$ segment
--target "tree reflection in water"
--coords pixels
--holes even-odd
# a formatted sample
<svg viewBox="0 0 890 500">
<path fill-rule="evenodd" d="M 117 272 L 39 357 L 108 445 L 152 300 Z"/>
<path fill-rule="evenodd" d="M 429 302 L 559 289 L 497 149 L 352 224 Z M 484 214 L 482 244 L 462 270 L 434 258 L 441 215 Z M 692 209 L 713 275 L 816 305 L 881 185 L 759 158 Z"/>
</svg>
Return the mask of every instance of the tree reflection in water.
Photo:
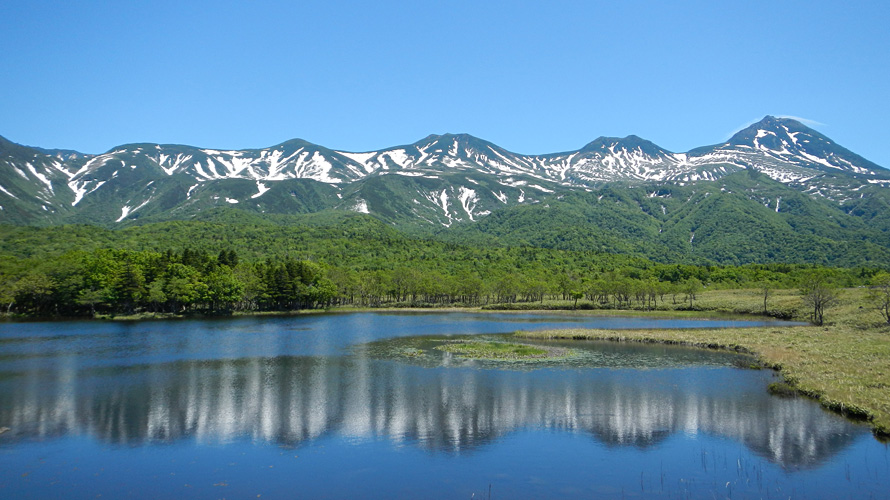
<svg viewBox="0 0 890 500">
<path fill-rule="evenodd" d="M 447 454 L 464 454 L 518 430 L 551 429 L 571 433 L 585 433 L 609 447 L 650 448 L 677 434 L 705 434 L 737 440 L 757 454 L 784 468 L 808 468 L 832 458 L 865 431 L 805 400 L 770 397 L 764 389 L 770 373 L 707 365 L 640 369 L 616 367 L 550 367 L 534 370 L 507 370 L 473 366 L 426 366 L 372 357 L 359 348 L 354 355 L 338 357 L 285 356 L 262 358 L 182 361 L 125 367 L 79 367 L 73 362 L 9 372 L 0 380 L 0 423 L 12 429 L 4 439 L 16 441 L 76 434 L 114 443 L 143 444 L 189 439 L 199 442 L 226 442 L 242 438 L 302 446 L 327 434 L 364 439 L 384 439 Z"/>
</svg>

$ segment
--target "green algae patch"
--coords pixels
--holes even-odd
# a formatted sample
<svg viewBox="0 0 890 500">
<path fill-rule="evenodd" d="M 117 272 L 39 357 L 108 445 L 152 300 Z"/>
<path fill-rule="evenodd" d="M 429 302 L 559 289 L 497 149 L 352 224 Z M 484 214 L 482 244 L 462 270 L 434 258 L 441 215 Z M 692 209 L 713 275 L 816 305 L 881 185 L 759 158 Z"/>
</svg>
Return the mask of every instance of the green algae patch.
<svg viewBox="0 0 890 500">
<path fill-rule="evenodd" d="M 435 349 L 453 354 L 464 358 L 488 360 L 507 360 L 511 361 L 534 360 L 544 360 L 563 359 L 572 354 L 572 350 L 560 347 L 491 341 L 455 341 L 436 346 Z"/>
</svg>

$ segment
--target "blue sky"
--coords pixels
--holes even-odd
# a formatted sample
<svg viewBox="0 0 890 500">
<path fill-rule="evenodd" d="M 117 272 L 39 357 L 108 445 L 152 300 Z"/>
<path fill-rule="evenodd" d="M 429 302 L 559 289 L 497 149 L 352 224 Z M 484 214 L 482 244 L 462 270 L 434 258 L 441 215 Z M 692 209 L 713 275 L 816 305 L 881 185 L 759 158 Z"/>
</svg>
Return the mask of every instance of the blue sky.
<svg viewBox="0 0 890 500">
<path fill-rule="evenodd" d="M 714 2 L 611 1 L 489 2 L 400 2 L 157 1 L 61 2 L 11 0 L 0 3 L 0 94 L 0 134 L 16 143 L 97 153 L 128 142 L 177 143 L 216 148 L 266 147 L 296 136 L 337 150 L 364 151 L 413 142 L 431 133 L 467 132 L 519 153 L 545 153 L 578 149 L 596 137 L 636 134 L 675 152 L 724 141 L 733 132 L 767 114 L 800 117 L 842 145 L 883 166 L 890 167 L 887 117 L 890 112 L 890 2 L 780 1 Z"/>
</svg>

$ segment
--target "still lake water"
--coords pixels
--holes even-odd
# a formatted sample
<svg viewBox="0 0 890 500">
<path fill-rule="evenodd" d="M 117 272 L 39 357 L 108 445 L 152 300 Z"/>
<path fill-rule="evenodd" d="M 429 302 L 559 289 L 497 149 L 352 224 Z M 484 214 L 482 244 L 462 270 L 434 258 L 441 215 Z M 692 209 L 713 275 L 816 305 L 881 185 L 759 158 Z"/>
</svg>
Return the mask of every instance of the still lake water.
<svg viewBox="0 0 890 500">
<path fill-rule="evenodd" d="M 890 498 L 890 453 L 867 429 L 828 412 L 808 400 L 771 397 L 765 387 L 776 378 L 771 371 L 742 369 L 746 360 L 738 355 L 659 345 L 562 342 L 581 353 L 568 361 L 534 364 L 462 361 L 443 353 L 416 359 L 399 353 L 418 336 L 495 336 L 521 329 L 568 327 L 637 328 L 644 327 L 737 326 L 751 323 L 519 314 L 429 313 L 419 314 L 360 313 L 288 317 L 122 323 L 107 322 L 0 323 L 0 426 L 11 429 L 0 435 L 0 498 L 614 498 Z"/>
</svg>

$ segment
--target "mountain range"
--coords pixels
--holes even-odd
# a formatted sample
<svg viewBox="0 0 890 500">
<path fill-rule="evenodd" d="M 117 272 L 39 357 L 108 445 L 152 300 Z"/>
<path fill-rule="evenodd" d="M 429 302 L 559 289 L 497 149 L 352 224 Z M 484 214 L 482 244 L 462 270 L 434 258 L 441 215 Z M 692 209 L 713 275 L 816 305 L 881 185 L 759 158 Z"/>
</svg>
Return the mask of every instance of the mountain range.
<svg viewBox="0 0 890 500">
<path fill-rule="evenodd" d="M 303 214 L 327 211 L 348 211 L 368 214 L 398 228 L 456 241 L 496 241 L 501 243 L 638 254 L 662 260 L 695 256 L 711 261 L 735 263 L 784 260 L 823 261 L 845 264 L 890 263 L 890 172 L 793 119 L 768 116 L 721 143 L 676 154 L 634 135 L 622 138 L 601 137 L 575 151 L 538 155 L 517 154 L 467 134 L 431 135 L 412 144 L 363 153 L 337 151 L 297 139 L 268 148 L 231 151 L 184 146 L 140 143 L 119 146 L 99 155 L 22 146 L 0 137 L 0 223 L 23 225 L 85 223 L 110 227 L 203 217 L 217 206 L 264 214 Z"/>
</svg>

